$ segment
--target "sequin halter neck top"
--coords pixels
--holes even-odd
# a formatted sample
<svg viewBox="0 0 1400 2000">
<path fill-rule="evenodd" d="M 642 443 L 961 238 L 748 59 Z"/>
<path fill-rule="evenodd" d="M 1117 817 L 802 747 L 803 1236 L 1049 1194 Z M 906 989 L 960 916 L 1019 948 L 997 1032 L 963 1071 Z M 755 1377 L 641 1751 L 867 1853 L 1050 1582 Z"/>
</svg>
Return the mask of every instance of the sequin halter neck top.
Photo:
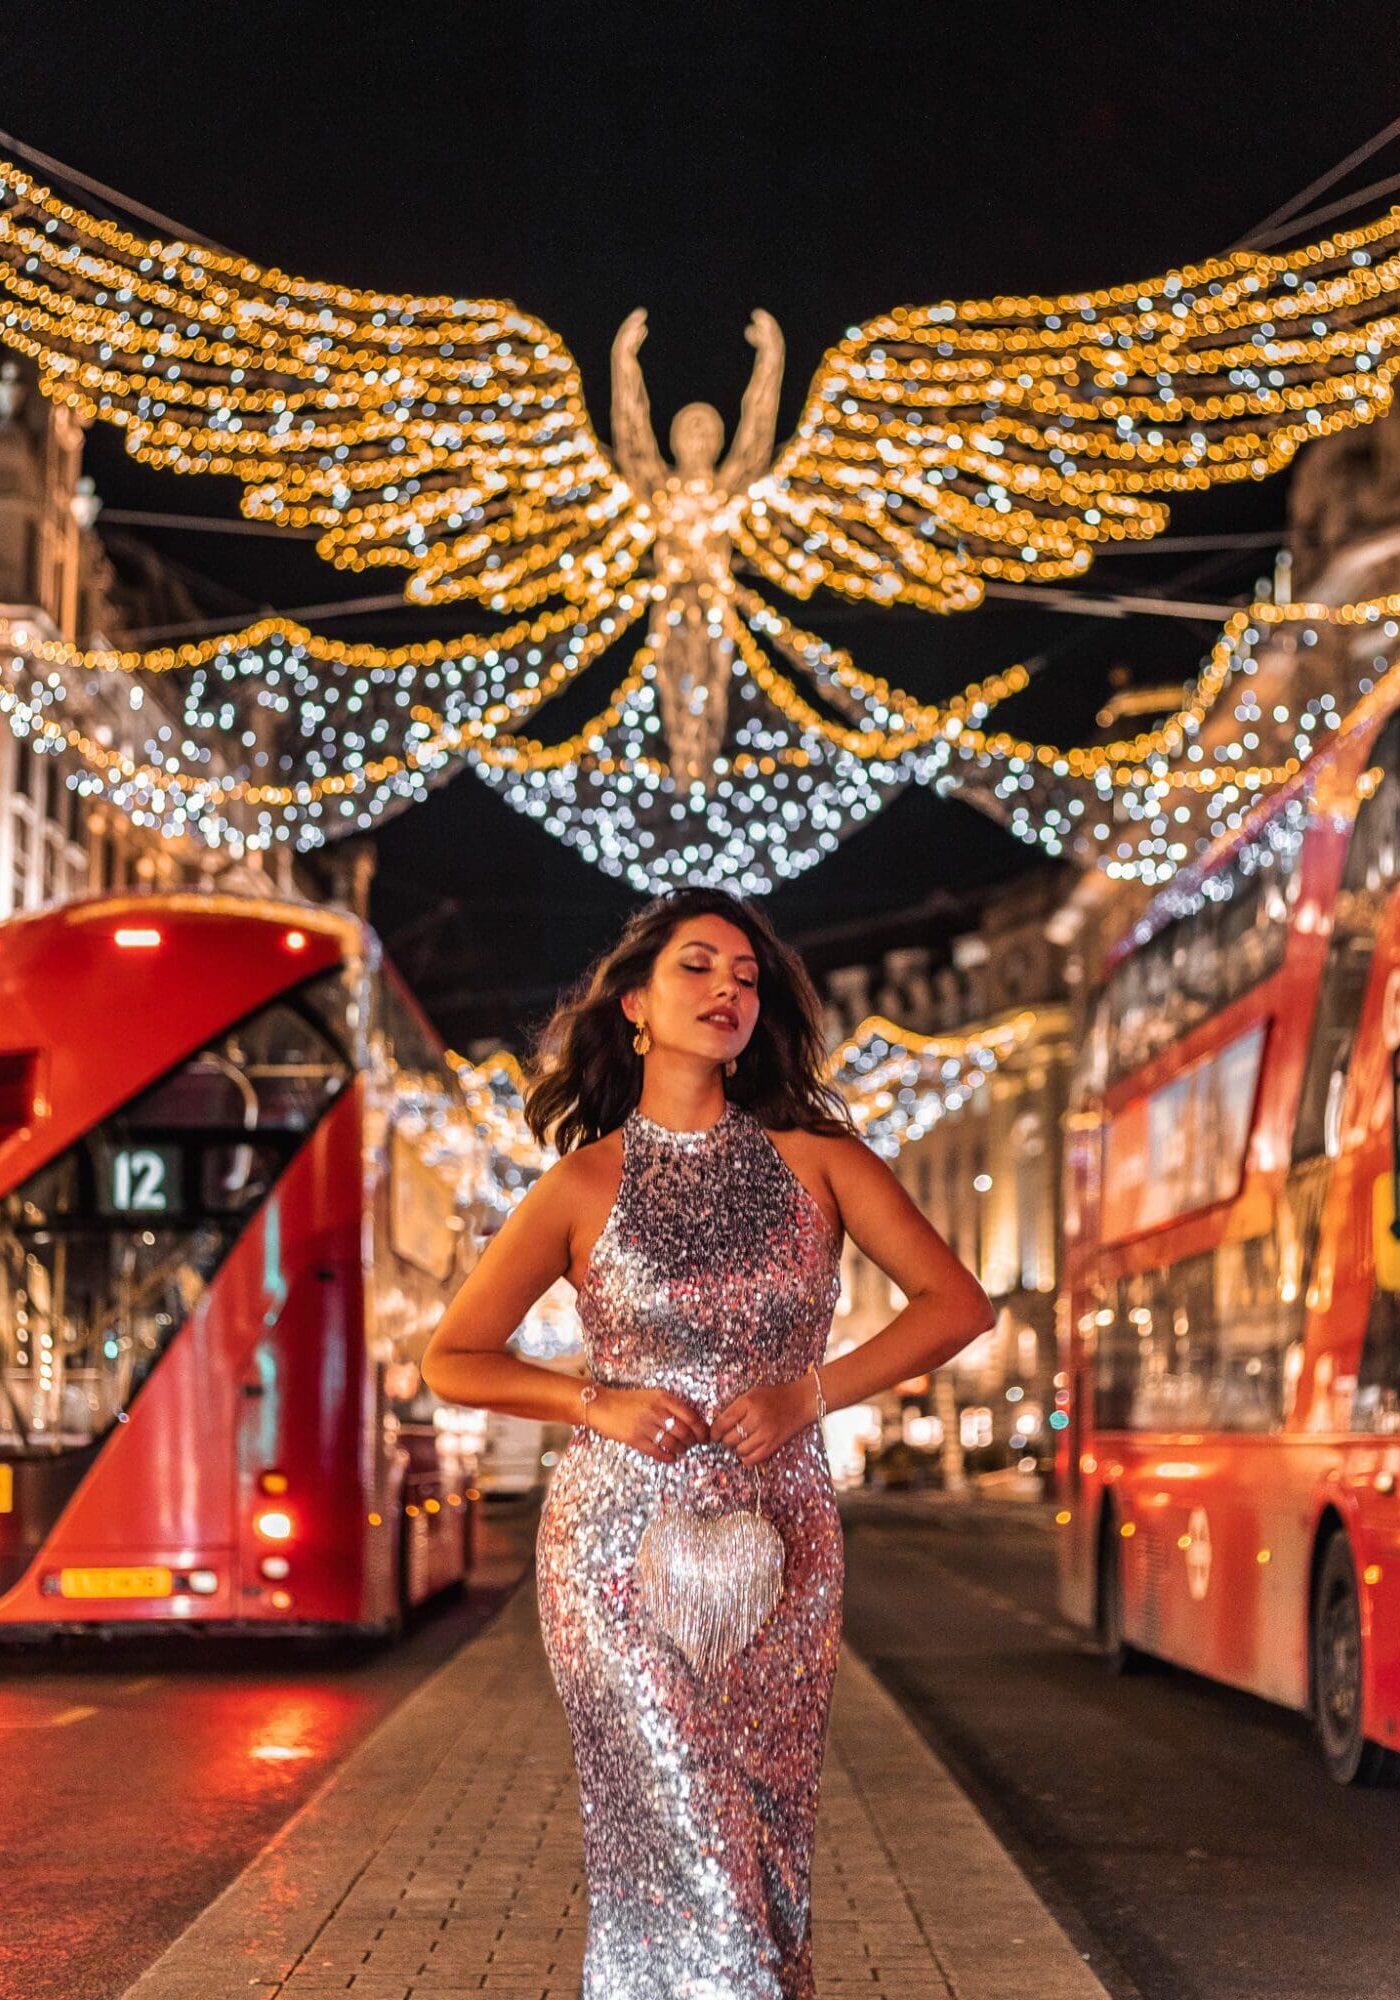
<svg viewBox="0 0 1400 2000">
<path fill-rule="evenodd" d="M 783 1536 L 785 1581 L 776 1609 L 718 1673 L 700 1675 L 645 1613 L 635 1565 L 642 1530 L 664 1504 L 717 1514 L 755 1506 L 755 1475 L 728 1445 L 704 1440 L 667 1464 L 579 1424 L 553 1475 L 538 1529 L 536 1574 L 544 1648 L 570 1726 L 578 1777 L 589 1910 L 581 2000 L 813 2000 L 810 1881 L 816 1807 L 842 1623 L 845 1550 L 821 1429 L 809 1423 L 762 1462 L 761 1509 Z M 796 1379 L 824 1355 L 839 1286 L 839 1253 L 827 1217 L 752 1115 L 730 1101 L 718 1122 L 699 1132 L 674 1131 L 634 1111 L 622 1127 L 622 1179 L 577 1295 L 586 1359 L 599 1385 L 667 1388 L 710 1419 L 748 1388 Z"/>
</svg>

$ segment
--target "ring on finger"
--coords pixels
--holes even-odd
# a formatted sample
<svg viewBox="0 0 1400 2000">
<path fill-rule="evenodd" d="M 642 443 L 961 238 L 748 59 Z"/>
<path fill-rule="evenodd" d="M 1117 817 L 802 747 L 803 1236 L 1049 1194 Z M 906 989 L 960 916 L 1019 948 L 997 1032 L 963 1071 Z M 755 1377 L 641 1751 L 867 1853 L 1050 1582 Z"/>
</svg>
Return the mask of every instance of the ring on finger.
<svg viewBox="0 0 1400 2000">
<path fill-rule="evenodd" d="M 668 1431 L 673 1430 L 676 1426 L 677 1420 L 673 1413 L 665 1419 L 664 1429 Z"/>
<path fill-rule="evenodd" d="M 742 1421 L 737 1424 L 737 1435 L 742 1439 L 747 1437 L 747 1431 L 745 1426 Z"/>
</svg>

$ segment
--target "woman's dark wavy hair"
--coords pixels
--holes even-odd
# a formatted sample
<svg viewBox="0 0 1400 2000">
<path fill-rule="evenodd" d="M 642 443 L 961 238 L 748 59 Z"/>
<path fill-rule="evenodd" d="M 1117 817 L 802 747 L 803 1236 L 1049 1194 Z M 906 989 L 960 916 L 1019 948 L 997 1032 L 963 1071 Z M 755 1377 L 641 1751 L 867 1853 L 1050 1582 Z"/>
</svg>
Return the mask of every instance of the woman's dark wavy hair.
<svg viewBox="0 0 1400 2000">
<path fill-rule="evenodd" d="M 681 923 L 702 915 L 719 915 L 746 933 L 758 961 L 760 1009 L 754 1032 L 725 1085 L 726 1095 L 775 1131 L 800 1128 L 832 1136 L 855 1130 L 841 1093 L 823 1079 L 826 1052 L 820 1001 L 800 957 L 779 939 L 768 919 L 751 903 L 718 889 L 685 888 L 663 893 L 633 913 L 618 940 L 560 1003 L 538 1038 L 525 1097 L 525 1117 L 535 1137 L 565 1153 L 620 1126 L 639 1101 L 644 1063 L 632 1046 L 633 1028 L 619 1006 L 624 993 L 648 983 L 659 952 Z"/>
</svg>

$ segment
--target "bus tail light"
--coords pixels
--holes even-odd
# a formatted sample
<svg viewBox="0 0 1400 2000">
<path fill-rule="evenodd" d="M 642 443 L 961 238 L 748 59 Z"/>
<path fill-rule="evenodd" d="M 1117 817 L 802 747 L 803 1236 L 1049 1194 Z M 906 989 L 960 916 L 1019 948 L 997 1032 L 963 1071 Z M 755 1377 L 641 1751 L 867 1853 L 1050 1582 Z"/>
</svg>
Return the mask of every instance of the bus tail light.
<svg viewBox="0 0 1400 2000">
<path fill-rule="evenodd" d="M 253 1525 L 256 1532 L 265 1540 L 272 1542 L 284 1542 L 292 1538 L 293 1524 L 289 1513 L 279 1509 L 269 1509 L 261 1512 L 254 1517 Z"/>
<path fill-rule="evenodd" d="M 275 1470 L 267 1470 L 260 1474 L 257 1483 L 260 1490 L 265 1494 L 281 1496 L 287 1492 L 289 1483 L 286 1474 Z"/>
<path fill-rule="evenodd" d="M 285 1556 L 269 1555 L 260 1560 L 259 1569 L 262 1576 L 269 1581 L 280 1582 L 286 1579 L 290 1571 L 290 1563 Z"/>
</svg>

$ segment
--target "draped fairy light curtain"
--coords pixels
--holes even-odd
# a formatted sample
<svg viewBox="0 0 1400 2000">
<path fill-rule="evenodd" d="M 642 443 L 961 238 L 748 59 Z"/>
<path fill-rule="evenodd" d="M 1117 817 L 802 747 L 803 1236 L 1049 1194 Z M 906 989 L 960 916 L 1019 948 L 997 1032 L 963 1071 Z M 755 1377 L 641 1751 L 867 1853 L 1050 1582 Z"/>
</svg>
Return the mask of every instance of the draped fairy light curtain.
<svg viewBox="0 0 1400 2000">
<path fill-rule="evenodd" d="M 652 435 L 637 353 L 645 325 L 633 314 L 614 345 L 612 449 L 593 432 L 577 367 L 557 333 L 508 302 L 382 294 L 292 276 L 199 243 L 150 236 L 90 213 L 16 165 L 0 161 L 0 341 L 35 364 L 44 395 L 120 432 L 131 455 L 161 470 L 235 479 L 251 519 L 316 532 L 318 551 L 338 567 L 402 572 L 406 602 L 477 606 L 501 629 L 406 645 L 345 644 L 280 619 L 158 652 L 98 652 L 11 629 L 0 657 L 0 708 L 41 747 L 75 752 L 81 783 L 146 823 L 236 847 L 310 846 L 374 824 L 465 767 L 596 866 L 648 891 L 684 877 L 760 892 L 820 860 L 911 782 L 987 798 L 1015 832 L 1053 852 L 1162 880 L 1307 754 L 1272 717 L 1243 757 L 1203 749 L 1201 719 L 1249 674 L 1254 634 L 1279 617 L 1314 628 L 1379 623 L 1384 653 L 1395 605 L 1250 607 L 1232 620 L 1178 713 L 1150 733 L 1081 751 L 1026 741 L 986 725 L 1029 676 L 1015 664 L 937 705 L 879 682 L 761 593 L 805 601 L 824 589 L 860 603 L 946 612 L 974 607 L 987 584 L 1081 576 L 1103 545 L 1158 535 L 1172 494 L 1277 471 L 1305 442 L 1385 413 L 1400 352 L 1400 213 L 1278 255 L 1241 250 L 1143 282 L 1053 298 L 1009 297 L 902 309 L 852 329 L 823 358 L 790 441 L 772 443 L 783 340 L 768 315 L 754 314 L 755 371 L 734 441 L 721 463 L 719 414 L 689 405 L 668 467 Z M 622 680 L 573 734 L 550 740 L 538 718 L 615 646 L 631 641 Z M 92 727 L 85 693 L 122 675 L 130 711 Z"/>
<path fill-rule="evenodd" d="M 1157 888 L 1205 852 L 1220 835 L 1236 832 L 1262 800 L 1296 779 L 1357 703 L 1375 697 L 1400 656 L 1400 593 L 1335 605 L 1307 602 L 1253 604 L 1230 617 L 1181 708 L 1138 737 L 1096 747 L 1066 748 L 973 730 L 963 731 L 939 786 L 970 797 L 1032 847 Z M 1262 671 L 1281 648 L 1310 655 L 1308 672 L 1287 696 L 1274 684 L 1261 699 Z"/>
</svg>

